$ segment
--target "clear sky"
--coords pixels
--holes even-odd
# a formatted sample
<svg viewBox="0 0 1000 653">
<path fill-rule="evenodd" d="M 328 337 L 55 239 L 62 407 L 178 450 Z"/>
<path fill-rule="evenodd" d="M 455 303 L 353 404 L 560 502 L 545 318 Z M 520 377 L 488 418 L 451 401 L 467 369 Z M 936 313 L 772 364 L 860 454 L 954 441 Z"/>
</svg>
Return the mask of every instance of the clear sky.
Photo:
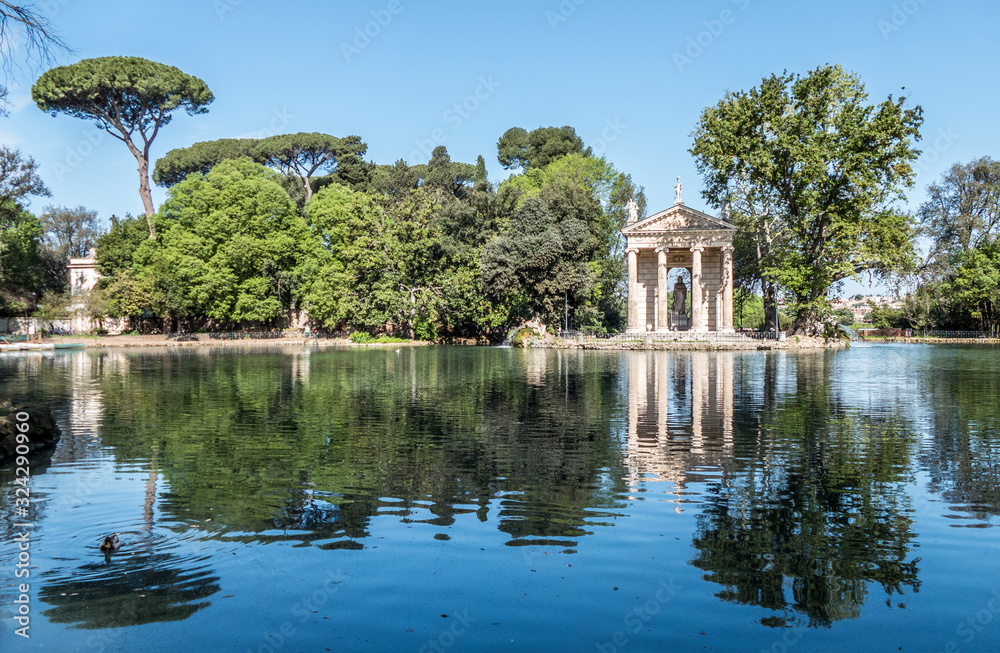
<svg viewBox="0 0 1000 653">
<path fill-rule="evenodd" d="M 507 128 L 572 125 L 585 142 L 646 188 L 650 213 L 672 205 L 675 177 L 681 176 L 687 205 L 706 209 L 690 153 L 691 133 L 703 108 L 719 101 L 727 90 L 749 89 L 774 72 L 805 73 L 825 63 L 838 63 L 859 74 L 874 102 L 903 94 L 926 111 L 916 185 L 908 194 L 913 208 L 923 200 L 925 187 L 953 163 L 999 152 L 1000 130 L 997 125 L 1000 4 L 986 1 L 898 0 L 893 1 L 785 2 L 758 0 L 705 0 L 698 2 L 575 0 L 480 2 L 397 0 L 263 2 L 259 0 L 175 0 L 169 3 L 114 0 L 40 0 L 36 3 L 75 51 L 59 55 L 59 65 L 97 56 L 133 55 L 169 64 L 206 81 L 216 98 L 207 114 L 191 117 L 181 113 L 154 140 L 152 160 L 172 149 L 219 138 L 316 131 L 341 136 L 357 133 L 369 146 L 368 157 L 378 163 L 426 162 L 434 145 L 445 144 L 454 160 L 473 162 L 482 153 L 493 181 L 508 176 L 496 161 L 496 141 Z M 53 197 L 34 200 L 34 212 L 50 204 L 89 207 L 102 217 L 142 212 L 135 161 L 121 143 L 79 119 L 43 114 L 30 99 L 30 86 L 42 71 L 23 68 L 9 76 L 10 116 L 0 120 L 0 142 L 35 158 Z M 165 190 L 154 186 L 154 203 L 162 203 Z"/>
</svg>

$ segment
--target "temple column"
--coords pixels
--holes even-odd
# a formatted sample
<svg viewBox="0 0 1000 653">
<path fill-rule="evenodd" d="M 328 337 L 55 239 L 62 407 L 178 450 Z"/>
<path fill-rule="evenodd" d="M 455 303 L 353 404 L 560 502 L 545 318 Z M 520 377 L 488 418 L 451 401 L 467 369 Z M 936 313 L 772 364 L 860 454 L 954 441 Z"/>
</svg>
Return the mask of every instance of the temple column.
<svg viewBox="0 0 1000 653">
<path fill-rule="evenodd" d="M 657 256 L 657 269 L 658 273 L 657 280 L 657 292 L 658 302 L 657 306 L 656 327 L 656 331 L 669 331 L 669 316 L 670 304 L 669 289 L 667 285 L 667 277 L 668 273 L 667 262 L 667 253 L 666 249 L 662 247 L 656 248 Z"/>
<path fill-rule="evenodd" d="M 704 291 L 702 287 L 702 265 L 701 254 L 704 248 L 699 246 L 695 246 L 690 249 L 692 253 L 691 294 L 691 324 L 690 331 L 701 332 L 707 331 L 707 327 L 704 312 Z"/>
<path fill-rule="evenodd" d="M 721 330 L 725 332 L 734 332 L 733 313 L 733 296 L 734 288 L 733 265 L 733 252 L 734 248 L 731 246 L 722 247 L 722 276 L 723 314 Z"/>
<path fill-rule="evenodd" d="M 627 291 L 628 295 L 627 316 L 627 332 L 633 332 L 638 331 L 638 273 L 637 248 L 629 248 L 626 250 L 627 258 Z"/>
</svg>

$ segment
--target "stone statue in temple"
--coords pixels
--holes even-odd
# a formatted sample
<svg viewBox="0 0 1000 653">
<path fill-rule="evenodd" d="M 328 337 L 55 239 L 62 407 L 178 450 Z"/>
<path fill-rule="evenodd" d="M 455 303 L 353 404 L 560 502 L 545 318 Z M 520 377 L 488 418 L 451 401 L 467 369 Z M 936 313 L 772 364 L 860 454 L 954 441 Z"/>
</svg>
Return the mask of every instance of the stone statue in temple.
<svg viewBox="0 0 1000 653">
<path fill-rule="evenodd" d="M 685 285 L 680 277 L 678 277 L 673 290 L 673 312 L 679 315 L 686 315 L 686 310 L 685 306 L 686 302 L 687 290 Z"/>
<path fill-rule="evenodd" d="M 639 207 L 633 198 L 628 201 L 625 207 L 628 212 L 628 223 L 633 223 L 638 221 L 638 211 Z"/>
</svg>

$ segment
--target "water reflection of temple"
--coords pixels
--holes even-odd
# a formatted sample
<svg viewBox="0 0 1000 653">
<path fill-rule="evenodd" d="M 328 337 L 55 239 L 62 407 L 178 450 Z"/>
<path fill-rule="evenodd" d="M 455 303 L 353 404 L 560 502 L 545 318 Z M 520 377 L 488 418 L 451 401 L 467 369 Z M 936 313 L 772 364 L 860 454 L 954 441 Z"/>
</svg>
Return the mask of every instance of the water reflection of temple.
<svg viewBox="0 0 1000 653">
<path fill-rule="evenodd" d="M 628 403 L 627 453 L 626 467 L 630 484 L 634 485 L 642 478 L 651 474 L 682 487 L 688 482 L 704 480 L 706 475 L 715 475 L 721 470 L 733 444 L 733 388 L 734 354 L 726 352 L 695 352 L 635 351 L 627 353 Z"/>
</svg>

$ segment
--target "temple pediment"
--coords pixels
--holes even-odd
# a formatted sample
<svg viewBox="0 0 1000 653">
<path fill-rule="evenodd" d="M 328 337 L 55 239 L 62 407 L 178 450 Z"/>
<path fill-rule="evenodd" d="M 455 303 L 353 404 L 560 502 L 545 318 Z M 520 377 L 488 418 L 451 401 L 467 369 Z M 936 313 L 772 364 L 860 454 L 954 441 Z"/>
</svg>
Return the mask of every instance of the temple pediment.
<svg viewBox="0 0 1000 653">
<path fill-rule="evenodd" d="M 627 237 L 651 234 L 662 234 L 666 232 L 689 232 L 696 231 L 735 232 L 736 226 L 684 205 L 679 204 L 651 216 L 643 220 L 627 226 L 621 233 Z"/>
</svg>

